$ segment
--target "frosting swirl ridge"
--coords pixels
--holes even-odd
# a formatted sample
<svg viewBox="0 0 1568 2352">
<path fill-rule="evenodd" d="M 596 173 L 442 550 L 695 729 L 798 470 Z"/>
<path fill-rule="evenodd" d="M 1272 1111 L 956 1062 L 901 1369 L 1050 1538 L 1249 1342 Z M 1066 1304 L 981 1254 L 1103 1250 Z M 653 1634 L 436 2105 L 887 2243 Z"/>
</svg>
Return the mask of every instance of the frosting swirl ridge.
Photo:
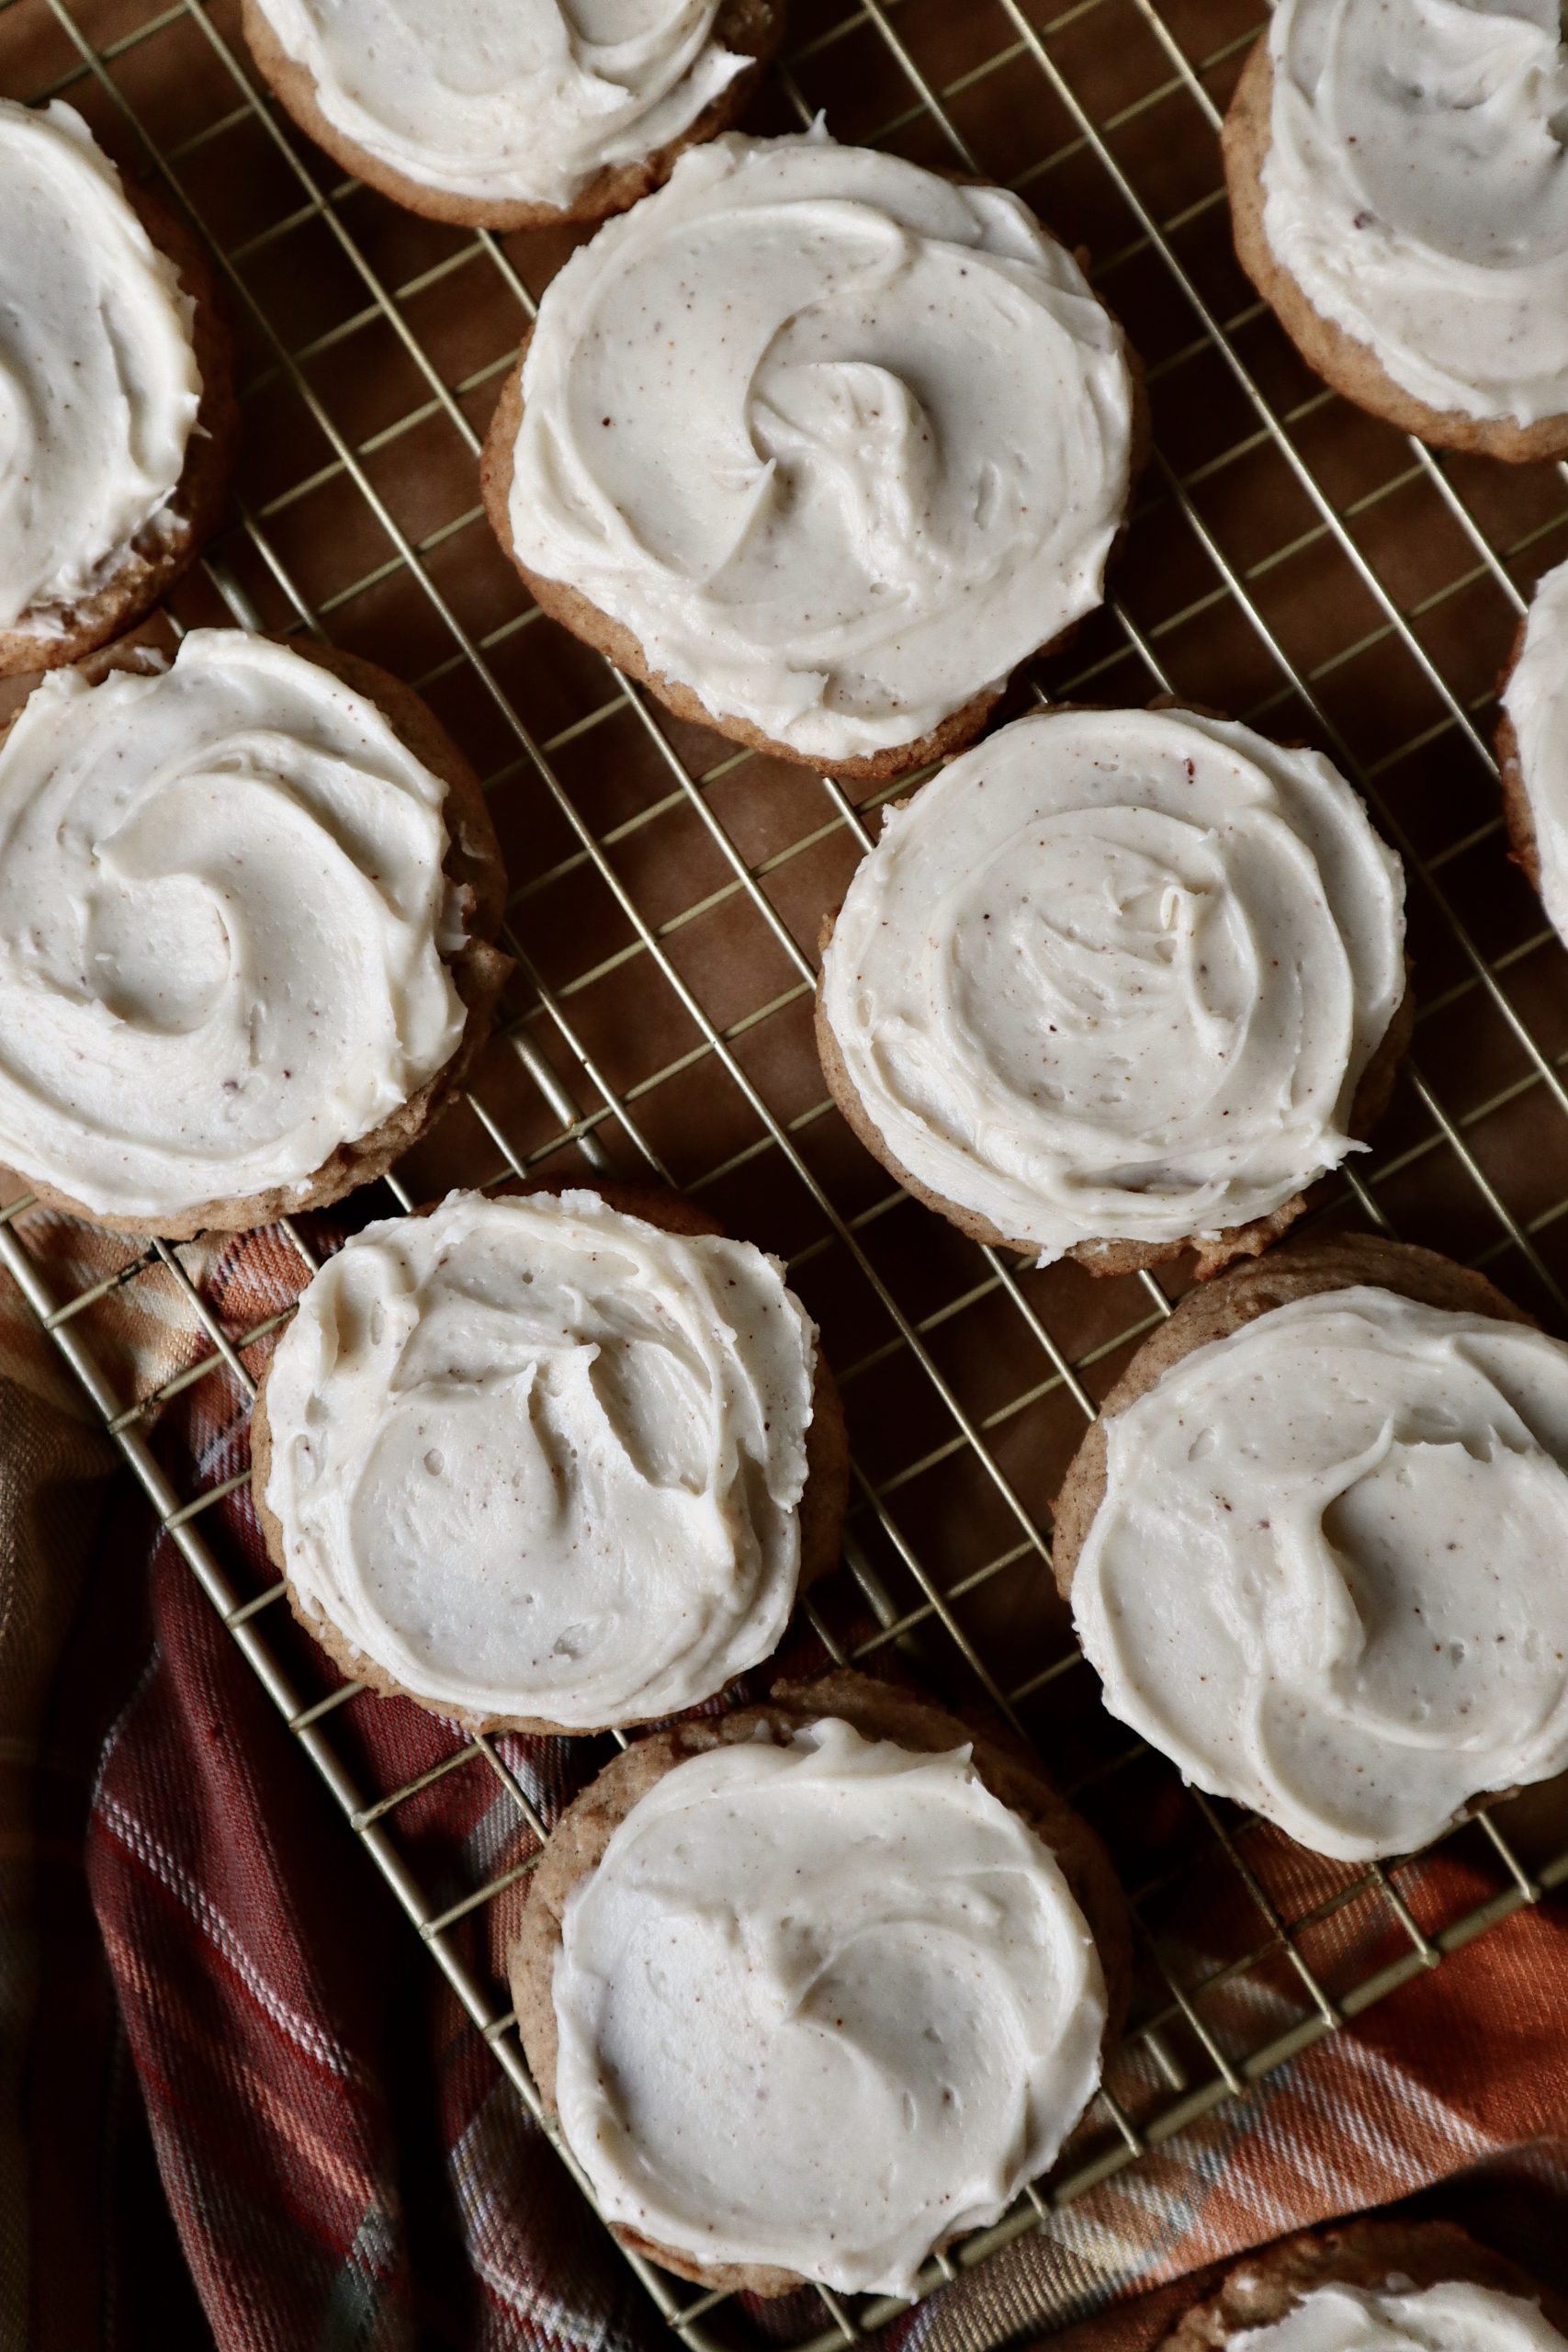
<svg viewBox="0 0 1568 2352">
<path fill-rule="evenodd" d="M 253 0 L 291 60 L 310 74 L 318 107 L 339 132 L 415 184 L 463 197 L 566 206 L 601 169 L 639 160 L 680 137 L 749 62 L 712 39 L 719 0 Z"/>
<path fill-rule="evenodd" d="M 312 662 L 234 629 L 187 634 L 172 666 L 158 675 L 114 672 L 92 686 L 77 670 L 51 674 L 36 688 L 0 746 L 0 1159 L 101 1214 L 153 1219 L 284 1186 L 301 1190 L 339 1146 L 373 1131 L 453 1057 L 466 1017 L 443 956 L 463 943 L 463 912 L 444 872 L 446 786 L 406 749 L 374 705 Z"/>
<path fill-rule="evenodd" d="M 1410 1849 L 1434 1838 L 1475 1795 L 1549 1777 L 1568 1764 L 1568 1600 L 1559 1566 L 1568 1541 L 1568 1347 L 1533 1329 L 1475 1313 L 1438 1309 L 1368 1284 L 1288 1302 L 1181 1359 L 1107 1424 L 1107 1486 L 1076 1566 L 1071 1596 L 1080 1643 L 1103 1681 L 1106 1704 L 1204 1788 L 1256 1808 L 1313 1850 L 1353 1861 Z"/>
<path fill-rule="evenodd" d="M 637 1801 L 566 1905 L 552 1989 L 559 2036 L 556 2089 L 562 2129 L 609 2218 L 705 2263 L 778 2266 L 843 2290 L 908 2293 L 933 2245 L 996 2219 L 1025 2182 L 1047 2165 L 1099 2084 L 1105 1986 L 1087 1923 L 1046 1845 L 983 1786 L 966 1750 L 919 1755 L 826 1717 L 780 1745 L 760 1736 L 682 1760 Z"/>
<path fill-rule="evenodd" d="M 479 1718 L 521 1718 L 582 1731 L 646 1720 L 703 1701 L 776 1647 L 795 1600 L 816 1349 L 814 1329 L 773 1261 L 750 1245 L 713 1236 L 681 1237 L 609 1206 L 592 1192 L 521 1197 L 453 1193 L 430 1216 L 375 1224 L 350 1240 L 309 1284 L 267 1377 L 266 1406 L 273 1452 L 265 1500 L 282 1528 L 287 1568 L 299 1600 L 423 1702 Z"/>
<path fill-rule="evenodd" d="M 525 360 L 508 518 L 517 559 L 535 573 L 569 583 L 637 638 L 652 670 L 692 689 L 716 716 L 744 721 L 807 757 L 853 758 L 916 741 L 1100 601 L 1105 560 L 1127 497 L 1133 390 L 1121 334 L 1071 258 L 1008 192 L 953 185 L 894 156 L 836 144 L 820 134 L 763 141 L 728 135 L 682 157 L 667 187 L 602 230 L 547 289 Z"/>
<path fill-rule="evenodd" d="M 163 510 L 180 478 L 202 390 L 191 341 L 191 310 L 172 264 L 159 253 L 126 198 L 117 172 L 74 109 L 58 100 L 39 111 L 0 99 L 0 207 L 7 225 L 0 248 L 0 627 L 59 628 L 59 611 L 99 587 L 135 537 Z"/>
<path fill-rule="evenodd" d="M 823 964 L 822 1012 L 861 1104 L 903 1171 L 1047 1261 L 1095 1239 L 1177 1242 L 1264 1217 L 1355 1148 L 1346 1127 L 1357 1084 L 1404 993 L 1402 873 L 1348 786 L 1319 753 L 1280 749 L 1239 724 L 1183 712 L 1058 708 L 1020 719 L 948 766 L 895 810 L 852 882 Z"/>
<path fill-rule="evenodd" d="M 1263 222 L 1269 246 L 1318 312 L 1371 349 L 1393 381 L 1435 410 L 1529 424 L 1568 410 L 1568 62 L 1556 0 L 1280 0 L 1268 34 L 1274 78 Z"/>
</svg>

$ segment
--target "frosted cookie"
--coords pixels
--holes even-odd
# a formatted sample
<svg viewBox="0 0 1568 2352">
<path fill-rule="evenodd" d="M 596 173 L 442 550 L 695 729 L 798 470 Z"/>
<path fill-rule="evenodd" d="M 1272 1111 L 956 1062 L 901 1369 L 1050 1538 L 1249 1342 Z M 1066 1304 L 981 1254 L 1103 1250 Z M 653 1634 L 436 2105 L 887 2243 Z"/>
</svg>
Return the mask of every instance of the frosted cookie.
<svg viewBox="0 0 1568 2352">
<path fill-rule="evenodd" d="M 1547 572 L 1537 582 L 1527 615 L 1520 624 L 1502 686 L 1496 748 L 1507 829 L 1514 857 L 1540 894 L 1551 922 L 1568 944 L 1568 562 Z"/>
<path fill-rule="evenodd" d="M 1352 1862 L 1408 1850 L 1437 1838 L 1477 1797 L 1550 1777 L 1568 1766 L 1568 1585 L 1560 1567 L 1568 1536 L 1568 1345 L 1544 1334 L 1482 1277 L 1424 1250 L 1359 1235 L 1281 1250 L 1187 1296 L 1132 1360 L 1070 1466 L 1056 1504 L 1054 1565 L 1108 1706 L 1203 1789 L 1257 1810 L 1312 1850 Z"/>
<path fill-rule="evenodd" d="M 1121 2023 L 1131 1962 L 1125 1910 L 1104 1851 L 1021 1747 L 974 1732 L 943 1710 L 853 1672 L 775 1690 L 769 1705 L 649 1736 L 618 1757 L 562 1815 L 536 1872 L 508 1965 L 520 2029 L 538 2089 L 619 2236 L 678 2274 L 716 2287 L 777 2295 L 802 2282 L 907 2294 L 932 2249 L 995 2219 L 1052 2159 L 1099 2086 L 1103 2052 Z"/>
<path fill-rule="evenodd" d="M 1232 2270 L 1216 2294 L 1193 2307 L 1159 2347 L 1161 2352 L 1562 2352 L 1560 2309 L 1528 2274 L 1450 2222 L 1359 2219 L 1327 2231 L 1297 2235 L 1247 2256 Z"/>
<path fill-rule="evenodd" d="M 1077 264 L 1007 191 L 956 184 L 900 159 L 812 135 L 762 141 L 730 135 L 682 158 L 666 188 L 596 235 L 553 280 L 490 430 L 481 473 L 491 523 L 544 610 L 651 685 L 673 711 L 745 742 L 850 778 L 897 774 L 972 738 L 1013 668 L 1100 603 L 1105 564 L 1126 505 L 1143 411 L 1121 330 L 1091 292 Z"/>
<path fill-rule="evenodd" d="M 1188 712 L 1057 708 L 1020 719 L 953 763 L 886 816 L 881 836 L 855 875 L 825 950 L 817 1008 L 818 1046 L 831 1094 L 864 1143 L 913 1193 L 976 1238 L 1120 1273 L 1195 1248 L 1203 1274 L 1269 1244 L 1301 1213 L 1303 1188 L 1353 1151 L 1384 1106 L 1411 1022 L 1404 993 L 1403 874 L 1352 790 L 1320 753 L 1280 748 L 1236 723 Z"/>
<path fill-rule="evenodd" d="M 237 430 L 228 337 L 214 311 L 210 275 L 191 232 L 149 196 L 129 191 L 76 111 L 59 101 L 38 111 L 0 99 L 0 676 L 73 662 L 139 620 L 187 565 L 219 517 Z"/>
<path fill-rule="evenodd" d="M 777 1647 L 802 1584 L 837 1561 L 848 1474 L 842 1416 L 810 1321 L 773 1258 L 728 1238 L 675 1194 L 536 1191 L 492 1195 L 456 1193 L 425 1215 L 369 1226 L 313 1277 L 273 1359 L 252 1421 L 255 1485 L 264 1532 L 299 1618 L 351 1675 L 473 1727 L 587 1733 L 666 1715 L 708 1699 Z"/>
<path fill-rule="evenodd" d="M 0 742 L 0 1159 L 44 1199 L 112 1228 L 184 1238 L 207 1227 L 241 1228 L 331 1200 L 382 1173 L 445 1106 L 485 1035 L 509 961 L 493 947 L 505 883 L 493 831 L 475 775 L 417 695 L 369 663 L 312 647 L 307 654 L 235 629 L 187 634 L 172 665 L 148 674 L 134 651 L 49 676 L 36 688 Z"/>
<path fill-rule="evenodd" d="M 261 72 L 299 125 L 350 173 L 419 213 L 442 220 L 508 231 L 567 221 L 592 221 L 628 207 L 665 179 L 679 153 L 727 128 L 738 116 L 783 33 L 784 0 L 620 0 L 609 10 L 585 0 L 242 0 L 244 33 Z"/>
<path fill-rule="evenodd" d="M 1568 165 L 1559 132 L 1568 78 L 1556 0 L 1281 0 L 1244 69 L 1223 133 L 1237 256 L 1309 363 L 1326 382 L 1366 409 L 1431 442 L 1516 460 L 1544 458 L 1568 451 Z"/>
</svg>

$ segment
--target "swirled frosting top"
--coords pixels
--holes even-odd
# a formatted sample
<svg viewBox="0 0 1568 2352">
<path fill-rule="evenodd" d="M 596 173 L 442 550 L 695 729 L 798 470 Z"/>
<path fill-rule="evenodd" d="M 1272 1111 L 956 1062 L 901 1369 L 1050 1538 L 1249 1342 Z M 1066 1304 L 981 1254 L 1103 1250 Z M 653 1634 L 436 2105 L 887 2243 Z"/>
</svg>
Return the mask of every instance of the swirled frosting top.
<svg viewBox="0 0 1568 2352">
<path fill-rule="evenodd" d="M 0 1160 L 99 1213 L 155 1220 L 280 1187 L 300 1190 L 339 1147 L 375 1129 L 450 1059 L 466 1019 L 443 956 L 462 944 L 462 909 L 444 873 L 446 786 L 406 750 L 375 706 L 313 662 L 237 630 L 192 631 L 161 675 L 114 672 L 92 687 L 76 670 L 51 674 L 36 688 L 0 746 Z"/>
<path fill-rule="evenodd" d="M 918 1755 L 828 1717 L 779 1746 L 762 1736 L 680 1761 L 637 1801 L 566 1905 L 552 1989 L 559 2038 L 556 2088 L 561 2125 L 608 2218 L 706 2265 L 753 2264 L 787 2268 L 840 2290 L 907 2292 L 933 2245 L 998 2217 L 1023 2184 L 1049 2163 L 1097 2086 L 1107 2005 L 1101 1971 L 1084 1917 L 1043 1842 L 983 1786 L 966 1750 Z"/>
<path fill-rule="evenodd" d="M 1008 192 L 956 185 L 900 159 L 811 135 L 764 141 L 729 135 L 685 155 L 665 188 L 598 232 L 547 289 L 525 360 L 509 521 L 523 565 L 571 586 L 637 638 L 653 670 L 691 689 L 715 716 L 745 722 L 807 756 L 847 760 L 915 742 L 1100 600 L 1105 560 L 1127 499 L 1134 394 L 1121 334 L 1070 256 Z"/>
<path fill-rule="evenodd" d="M 298 1597 L 412 1695 L 472 1717 L 513 1717 L 582 1731 L 644 1720 L 701 1702 L 775 1648 L 795 1599 L 815 1356 L 815 1330 L 773 1261 L 747 1243 L 671 1234 L 585 1193 L 519 1197 L 453 1193 L 432 1215 L 370 1226 L 312 1279 L 276 1356 L 265 1396 L 274 1453 L 265 1499 L 282 1527 L 288 1571 Z"/>
<path fill-rule="evenodd" d="M 389 167 L 417 185 L 463 197 L 566 206 L 600 170 L 640 160 L 682 136 L 749 62 L 712 39 L 718 0 L 255 0 L 287 55 L 310 75 L 317 105 L 334 128 Z"/>
<path fill-rule="evenodd" d="M 1332 2284 L 1307 2293 L 1280 2321 L 1232 2335 L 1227 2352 L 1562 2352 L 1563 2338 L 1531 2301 L 1465 2281 L 1451 2281 L 1419 2290 L 1391 2286 L 1385 2292 Z"/>
<path fill-rule="evenodd" d="M 1568 562 L 1541 576 L 1531 599 L 1522 649 L 1504 689 L 1503 706 L 1515 731 L 1519 772 L 1535 831 L 1542 902 L 1555 929 L 1568 943 Z"/>
<path fill-rule="evenodd" d="M 1530 1328 L 1477 1314 L 1439 1310 L 1373 1286 L 1355 1286 L 1288 1303 L 1184 1357 L 1107 1425 L 1108 1484 L 1073 1575 L 1072 1603 L 1082 1646 L 1103 1680 L 1106 1703 L 1204 1789 L 1253 1807 L 1317 1852 L 1355 1861 L 1413 1849 L 1436 1837 L 1473 1796 L 1553 1775 L 1568 1764 L 1568 1589 L 1560 1568 L 1568 1541 L 1568 1346 Z"/>
<path fill-rule="evenodd" d="M 1238 724 L 1177 711 L 1061 709 L 1020 719 L 945 768 L 887 820 L 852 883 L 823 965 L 823 1011 L 855 1091 L 898 1165 L 926 1188 L 1049 1260 L 1093 1239 L 1179 1242 L 1266 1216 L 1354 1148 L 1346 1126 L 1357 1083 L 1404 992 L 1403 890 L 1399 863 L 1377 839 L 1354 792 L 1319 753 L 1281 750 Z"/>
<path fill-rule="evenodd" d="M 1557 0 L 1280 0 L 1269 33 L 1274 78 L 1269 145 L 1262 171 L 1267 242 L 1317 312 L 1371 350 L 1393 382 L 1435 410 L 1525 424 L 1568 411 L 1568 160 L 1563 142 L 1568 72 Z"/>
<path fill-rule="evenodd" d="M 158 252 L 123 194 L 118 175 L 75 110 L 58 101 L 39 111 L 0 99 L 0 630 L 26 626 L 58 635 L 62 611 L 101 588 L 139 533 L 164 509 L 180 477 L 202 390 L 191 342 L 191 304 L 180 290 L 175 266 Z"/>
</svg>

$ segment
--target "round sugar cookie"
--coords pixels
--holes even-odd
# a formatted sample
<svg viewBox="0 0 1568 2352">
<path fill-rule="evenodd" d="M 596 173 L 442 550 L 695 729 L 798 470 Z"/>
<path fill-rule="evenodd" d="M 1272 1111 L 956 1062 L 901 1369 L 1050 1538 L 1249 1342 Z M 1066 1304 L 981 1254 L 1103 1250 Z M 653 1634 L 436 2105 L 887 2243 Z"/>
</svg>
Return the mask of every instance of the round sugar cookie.
<svg viewBox="0 0 1568 2352">
<path fill-rule="evenodd" d="M 1303 1188 L 1354 1151 L 1384 1109 L 1413 1018 L 1405 975 L 1403 873 L 1348 785 L 1318 752 L 1282 749 L 1232 720 L 1177 708 L 1106 710 L 1063 705 L 1018 720 L 955 761 L 886 815 L 826 940 L 817 1002 L 818 1044 L 830 1091 L 856 1134 L 913 1194 L 977 1239 L 1118 1274 L 1194 1250 L 1202 1275 L 1274 1241 L 1304 1208 Z"/>
<path fill-rule="evenodd" d="M 312 1279 L 268 1369 L 252 1418 L 254 1494 L 265 1539 L 299 1619 L 349 1675 L 477 1729 L 587 1734 L 625 1726 L 705 1702 L 777 1647 L 801 1588 L 836 1563 L 847 1490 L 847 1445 L 837 1393 L 810 1322 L 772 1259 L 722 1231 L 674 1193 L 538 1185 L 463 1194 L 356 1234 Z"/>
<path fill-rule="evenodd" d="M 193 231 L 152 194 L 126 184 L 74 109 L 60 101 L 35 109 L 0 99 L 0 199 L 7 227 L 0 261 L 0 677 L 22 674 L 77 661 L 142 618 L 194 558 L 219 520 L 239 433 L 229 334 L 218 310 L 209 266 Z"/>
<path fill-rule="evenodd" d="M 1109 1710 L 1175 1762 L 1190 1782 L 1265 1815 L 1307 1849 L 1353 1863 L 1415 1849 L 1439 1836 L 1479 1798 L 1552 1776 L 1568 1765 L 1568 1599 L 1556 1570 L 1558 1535 L 1568 1533 L 1568 1345 L 1546 1335 L 1480 1275 L 1428 1251 L 1364 1234 L 1284 1247 L 1187 1295 L 1134 1357 L 1069 1466 L 1055 1508 L 1054 1567 Z"/>
<path fill-rule="evenodd" d="M 43 1199 L 113 1229 L 183 1238 L 206 1228 L 243 1229 L 333 1200 L 383 1173 L 447 1105 L 487 1033 L 510 962 L 495 946 L 505 882 L 493 829 L 475 774 L 412 690 L 357 657 L 218 629 L 189 632 L 171 664 L 130 647 L 43 679 L 0 740 L 0 1158 Z"/>
<path fill-rule="evenodd" d="M 596 220 L 626 209 L 665 180 L 680 154 L 730 127 L 745 107 L 784 31 L 784 0 L 636 0 L 616 9 L 614 28 L 594 38 L 594 11 L 573 0 L 243 0 L 243 29 L 260 72 L 299 125 L 346 170 L 406 208 L 434 220 L 504 232 Z"/>
<path fill-rule="evenodd" d="M 994 2215 L 1054 2154 L 1093 2091 L 1124 2012 L 1132 1957 L 1125 1906 L 1101 1845 L 1019 1742 L 972 1727 L 931 1701 L 840 1669 L 812 1682 L 777 1687 L 767 1705 L 649 1735 L 615 1759 L 558 1821 L 532 1882 L 508 1964 L 519 2023 L 535 2080 L 621 2238 L 678 2274 L 721 2290 L 779 2295 L 815 2275 L 849 2290 L 879 2282 L 905 2293 L 931 2247 Z M 684 1857 L 676 1870 L 664 1858 L 672 1837 Z"/>
<path fill-rule="evenodd" d="M 900 774 L 973 738 L 1018 663 L 1060 639 L 1098 604 L 1146 435 L 1145 398 L 1123 334 L 1069 254 L 1007 190 L 961 184 L 888 154 L 837 144 L 820 131 L 785 139 L 723 138 L 683 157 L 665 188 L 599 232 L 552 281 L 488 435 L 481 477 L 491 524 L 544 611 L 651 686 L 671 709 L 750 745 L 857 782 Z"/>
<path fill-rule="evenodd" d="M 1568 451 L 1568 190 L 1554 119 L 1564 68 L 1560 26 L 1525 4 L 1503 12 L 1472 0 L 1282 0 L 1247 61 L 1223 129 L 1224 165 L 1237 257 L 1310 366 L 1327 384 L 1373 414 L 1435 445 L 1527 463 Z"/>
</svg>

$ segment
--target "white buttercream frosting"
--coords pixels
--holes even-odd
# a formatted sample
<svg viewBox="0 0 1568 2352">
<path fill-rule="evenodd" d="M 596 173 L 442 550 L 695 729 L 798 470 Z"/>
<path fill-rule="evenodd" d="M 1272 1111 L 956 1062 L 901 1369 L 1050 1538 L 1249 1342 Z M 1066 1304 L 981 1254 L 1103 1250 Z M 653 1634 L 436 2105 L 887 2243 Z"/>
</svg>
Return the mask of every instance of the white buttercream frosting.
<svg viewBox="0 0 1568 2352">
<path fill-rule="evenodd" d="M 1280 749 L 1241 725 L 1179 711 L 1065 709 L 1023 718 L 950 764 L 888 818 L 850 888 L 823 965 L 823 1009 L 856 1094 L 899 1166 L 930 1190 L 1049 1261 L 1092 1239 L 1173 1242 L 1264 1217 L 1354 1148 L 1347 1125 L 1357 1084 L 1404 992 L 1402 872 L 1348 786 L 1319 753 Z"/>
<path fill-rule="evenodd" d="M 317 105 L 333 126 L 379 162 L 422 187 L 466 198 L 566 206 L 600 170 L 640 161 L 680 137 L 749 62 L 713 39 L 718 0 L 255 0 L 287 55 L 310 75 Z"/>
<path fill-rule="evenodd" d="M 679 1762 L 639 1799 L 566 1904 L 552 1988 L 559 2038 L 556 2087 L 561 2127 L 608 2218 L 704 2263 L 779 2266 L 841 2290 L 908 2292 L 932 2246 L 993 2220 L 1051 2159 L 1097 2087 L 1107 2007 L 1102 1975 L 1087 1924 L 1055 1860 L 1033 1831 L 984 1788 L 966 1750 L 917 1755 L 829 1717 L 777 1746 L 763 1735 Z"/>
<path fill-rule="evenodd" d="M 776 1647 L 795 1599 L 815 1358 L 815 1330 L 772 1258 L 727 1238 L 682 1238 L 608 1206 L 591 1192 L 523 1197 L 452 1193 L 432 1216 L 372 1225 L 312 1279 L 276 1356 L 265 1393 L 274 1454 L 265 1499 L 282 1527 L 288 1572 L 299 1598 L 410 1692 L 436 1707 L 590 1730 L 664 1715 L 706 1698 Z"/>
<path fill-rule="evenodd" d="M 1568 1346 L 1527 1326 L 1427 1306 L 1372 1286 L 1356 1286 L 1289 1303 L 1189 1354 L 1107 1424 L 1107 1487 L 1075 1569 L 1071 1598 L 1081 1645 L 1103 1680 L 1106 1704 L 1204 1789 L 1255 1808 L 1312 1849 L 1352 1861 L 1410 1849 L 1436 1837 L 1473 1796 L 1551 1776 L 1568 1763 Z"/>
<path fill-rule="evenodd" d="M 1394 2278 L 1382 2292 L 1333 2284 L 1308 2292 L 1280 2322 L 1237 2332 L 1228 2338 L 1227 2352 L 1562 2352 L 1563 2339 L 1533 2302 L 1464 2281 L 1444 2282 L 1418 2291 Z"/>
<path fill-rule="evenodd" d="M 1522 650 L 1504 689 L 1503 706 L 1515 731 L 1520 779 L 1528 798 L 1536 838 L 1541 899 L 1552 924 L 1568 943 L 1568 562 L 1542 575 L 1531 598 Z"/>
<path fill-rule="evenodd" d="M 1525 424 L 1568 411 L 1568 65 L 1556 0 L 1280 0 L 1269 33 L 1274 78 L 1269 144 L 1262 173 L 1267 242 L 1316 311 L 1371 350 L 1393 381 L 1434 410 Z"/>
<path fill-rule="evenodd" d="M 466 1018 L 442 955 L 462 944 L 462 910 L 444 874 L 446 786 L 406 750 L 373 703 L 301 655 L 233 629 L 188 634 L 171 667 L 157 675 L 113 672 L 96 686 L 70 669 L 39 684 L 0 746 L 0 1160 L 100 1213 L 155 1220 L 282 1186 L 299 1190 L 340 1146 L 375 1129 L 450 1059 Z"/>
<path fill-rule="evenodd" d="M 62 611 L 100 589 L 138 535 L 164 508 L 180 478 L 202 390 L 191 340 L 191 304 L 179 289 L 175 268 L 156 249 L 124 196 L 117 172 L 74 109 L 58 101 L 39 111 L 0 99 L 0 629 L 26 626 L 58 635 Z"/>
<path fill-rule="evenodd" d="M 528 569 L 572 586 L 637 636 L 653 670 L 686 686 L 718 718 L 745 721 L 808 757 L 853 758 L 914 742 L 1100 601 L 1105 560 L 1127 501 L 1133 395 L 1122 336 L 1071 257 L 1009 192 L 955 185 L 898 158 L 807 135 L 763 141 L 732 135 L 685 155 L 666 188 L 600 231 L 547 289 L 527 355 L 510 512 L 516 553 Z"/>
</svg>

